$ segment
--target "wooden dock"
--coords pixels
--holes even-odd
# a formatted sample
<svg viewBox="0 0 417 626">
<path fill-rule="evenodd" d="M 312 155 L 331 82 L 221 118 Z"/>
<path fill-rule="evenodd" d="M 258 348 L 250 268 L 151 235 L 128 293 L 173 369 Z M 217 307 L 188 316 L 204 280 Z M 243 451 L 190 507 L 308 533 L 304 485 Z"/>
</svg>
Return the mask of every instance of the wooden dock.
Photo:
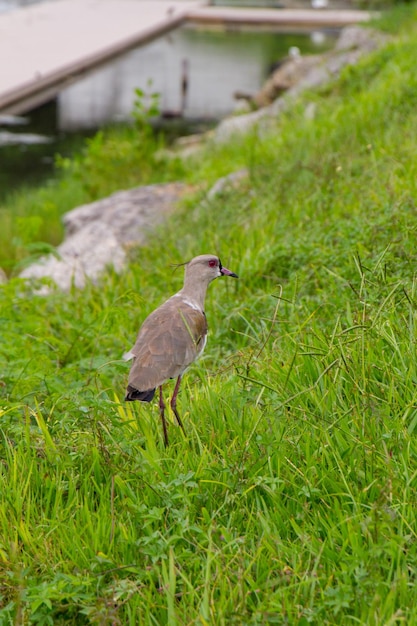
<svg viewBox="0 0 417 626">
<path fill-rule="evenodd" d="M 368 20 L 372 17 L 368 11 L 342 9 L 338 10 L 324 9 L 317 10 L 313 9 L 268 9 L 246 8 L 234 8 L 217 6 L 202 6 L 195 9 L 190 8 L 187 19 L 191 22 L 210 25 L 220 24 L 227 28 L 245 25 L 272 27 L 284 30 L 297 29 L 338 28 Z"/>
<path fill-rule="evenodd" d="M 0 114 L 21 114 L 54 97 L 64 87 L 69 85 L 90 70 L 133 48 L 151 41 L 188 20 L 194 23 L 224 25 L 258 25 L 279 27 L 283 29 L 300 28 L 338 27 L 369 19 L 370 14 L 364 11 L 324 10 L 255 9 L 208 6 L 205 0 L 61 0 L 52 2 L 43 2 L 0 15 Z"/>
<path fill-rule="evenodd" d="M 202 5 L 200 0 L 60 0 L 51 2 L 43 2 L 0 15 L 0 113 L 18 114 L 23 113 L 55 96 L 60 90 L 90 70 L 139 45 L 147 43 L 183 23 L 189 11 Z"/>
</svg>

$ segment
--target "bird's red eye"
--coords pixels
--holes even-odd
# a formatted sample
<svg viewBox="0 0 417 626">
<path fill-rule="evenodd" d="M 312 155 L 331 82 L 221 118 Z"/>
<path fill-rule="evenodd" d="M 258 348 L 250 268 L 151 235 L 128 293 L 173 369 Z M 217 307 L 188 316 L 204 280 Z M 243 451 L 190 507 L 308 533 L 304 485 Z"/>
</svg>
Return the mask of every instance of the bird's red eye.
<svg viewBox="0 0 417 626">
<path fill-rule="evenodd" d="M 217 261 L 213 259 L 208 262 L 208 263 L 210 267 L 214 267 L 217 266 Z"/>
</svg>

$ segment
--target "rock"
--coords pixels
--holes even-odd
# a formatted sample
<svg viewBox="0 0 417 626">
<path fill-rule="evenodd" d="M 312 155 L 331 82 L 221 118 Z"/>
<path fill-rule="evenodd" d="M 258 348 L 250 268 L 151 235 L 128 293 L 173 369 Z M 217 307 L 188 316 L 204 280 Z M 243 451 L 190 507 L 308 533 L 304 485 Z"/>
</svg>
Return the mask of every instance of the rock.
<svg viewBox="0 0 417 626">
<path fill-rule="evenodd" d="M 186 158 L 191 157 L 198 153 L 201 149 L 205 141 L 205 135 L 200 133 L 189 135 L 177 138 L 174 142 L 174 148 L 179 150 L 182 158 Z M 164 154 L 165 157 L 175 156 L 178 154 L 174 151 L 166 150 Z"/>
<path fill-rule="evenodd" d="M 295 98 L 308 89 L 316 88 L 325 84 L 336 77 L 345 66 L 355 64 L 361 56 L 374 50 L 387 41 L 387 36 L 371 29 L 358 26 L 349 26 L 343 29 L 334 50 L 322 55 L 318 55 L 289 59 L 279 67 L 271 78 L 267 82 L 263 90 L 254 99 L 260 103 L 270 101 L 274 94 L 278 96 L 284 94 L 257 111 L 244 115 L 224 119 L 213 133 L 213 141 L 220 143 L 228 141 L 233 134 L 247 132 L 255 127 L 268 127 L 269 120 L 274 119 L 291 105 Z"/>
<path fill-rule="evenodd" d="M 111 230 L 106 224 L 95 221 L 70 237 L 59 246 L 57 250 L 59 257 L 50 255 L 31 265 L 20 273 L 20 277 L 27 279 L 33 279 L 50 278 L 61 290 L 68 291 L 72 285 L 78 288 L 83 288 L 88 279 L 95 283 L 100 276 L 110 265 L 119 273 L 124 266 L 126 259 L 126 254 Z M 39 295 L 46 295 L 51 290 L 46 284 L 36 290 Z"/>
<path fill-rule="evenodd" d="M 188 188 L 182 183 L 169 183 L 137 187 L 126 191 L 121 191 L 99 201 L 78 207 L 64 215 L 63 220 L 67 236 L 69 237 L 91 223 L 104 224 L 110 229 L 118 242 L 122 244 L 143 244 L 149 231 L 162 221 L 164 216 L 174 208 L 175 204 Z"/>
<path fill-rule="evenodd" d="M 231 136 L 247 132 L 257 125 L 257 124 L 266 114 L 265 109 L 260 109 L 260 110 L 245 114 L 232 117 L 226 118 L 220 122 L 212 134 L 212 138 L 214 142 L 219 143 L 229 140 Z"/>
<path fill-rule="evenodd" d="M 211 200 L 222 193 L 226 189 L 231 187 L 235 187 L 241 180 L 248 177 L 248 170 L 245 168 L 234 172 L 217 180 L 216 182 L 207 193 L 207 199 Z"/>
<path fill-rule="evenodd" d="M 111 266 L 118 272 L 122 270 L 126 261 L 126 246 L 143 244 L 149 234 L 174 208 L 178 200 L 187 190 L 186 185 L 179 183 L 164 184 L 139 187 L 131 190 L 118 192 L 105 199 L 79 207 L 66 214 L 63 219 L 65 225 L 67 238 L 57 249 L 57 257 L 51 255 L 28 267 L 20 274 L 22 278 L 32 279 L 50 277 L 61 289 L 68 290 L 72 284 L 82 289 L 88 279 L 95 282 L 107 267 Z M 247 132 L 255 128 L 257 132 L 269 132 L 269 128 L 282 111 L 286 110 L 303 91 L 323 85 L 334 78 L 347 65 L 356 63 L 361 56 L 373 50 L 386 41 L 387 37 L 368 28 L 349 26 L 343 30 L 334 50 L 323 55 L 290 58 L 279 67 L 257 97 L 259 106 L 265 102 L 270 104 L 246 115 L 240 115 L 223 120 L 211 135 L 215 142 L 225 142 L 234 134 Z M 228 186 L 237 184 L 247 173 L 244 169 L 218 180 L 208 193 L 207 200 L 214 198 Z M 314 116 L 316 109 L 312 103 L 306 107 L 306 117 Z M 198 149 L 199 143 L 187 144 L 186 149 Z M 47 293 L 49 289 L 45 284 L 39 293 Z M 283 93 L 284 97 L 275 97 Z"/>
<path fill-rule="evenodd" d="M 252 106 L 253 95 L 240 94 L 238 93 L 234 95 L 234 96 L 237 101 L 234 107 L 233 115 L 237 115 L 246 114 L 252 112 L 254 109 L 253 104 Z"/>
<path fill-rule="evenodd" d="M 57 248 L 57 256 L 50 255 L 33 264 L 21 272 L 20 277 L 27 279 L 51 278 L 61 290 L 69 290 L 73 284 L 78 288 L 83 288 L 87 281 L 97 282 L 98 278 L 109 267 L 120 273 L 126 264 L 126 247 L 130 245 L 140 245 L 144 243 L 148 235 L 155 226 L 163 221 L 164 217 L 174 209 L 176 203 L 187 189 L 186 185 L 178 182 L 158 185 L 144 186 L 126 191 L 118 192 L 102 200 L 76 208 L 65 215 L 63 219 L 65 225 L 67 237 Z M 45 296 L 50 290 L 47 285 L 43 285 L 37 292 Z"/>
<path fill-rule="evenodd" d="M 320 55 L 311 55 L 307 56 L 293 56 L 286 59 L 273 73 L 267 81 L 261 91 L 253 97 L 252 101 L 258 108 L 266 106 L 270 104 L 280 95 L 298 83 L 305 77 L 312 68 L 316 66 L 320 59 Z"/>
<path fill-rule="evenodd" d="M 387 41 L 388 37 L 386 34 L 372 29 L 358 26 L 348 26 L 343 28 L 335 45 L 335 51 L 344 51 L 354 49 L 360 49 L 363 53 L 372 51 Z"/>
</svg>

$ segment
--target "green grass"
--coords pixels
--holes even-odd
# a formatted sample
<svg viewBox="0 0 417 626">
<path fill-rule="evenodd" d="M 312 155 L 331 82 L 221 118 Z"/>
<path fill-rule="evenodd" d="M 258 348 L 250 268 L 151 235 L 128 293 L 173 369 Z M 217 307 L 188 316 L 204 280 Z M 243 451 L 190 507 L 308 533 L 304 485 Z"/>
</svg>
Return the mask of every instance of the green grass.
<svg viewBox="0 0 417 626">
<path fill-rule="evenodd" d="M 62 241 L 63 235 L 61 220 L 62 215 L 73 208 L 106 196 L 123 188 L 130 188 L 140 185 L 177 180 L 184 176 L 184 168 L 179 159 L 165 157 L 162 149 L 165 143 L 161 136 L 152 137 L 147 129 L 143 130 L 137 126 L 107 128 L 86 141 L 84 150 L 72 158 L 56 157 L 56 177 L 51 179 L 42 188 L 16 191 L 0 202 L 0 265 L 9 275 L 17 275 L 23 266 Z"/>
<path fill-rule="evenodd" d="M 202 188 L 145 247 L 135 251 L 128 270 L 120 277 L 109 272 L 100 285 L 46 298 L 32 297 L 20 281 L 14 280 L 0 290 L 1 358 L 0 395 L 0 624 L 220 624 L 372 625 L 417 624 L 417 442 L 416 340 L 417 288 L 415 235 L 417 228 L 416 190 L 417 82 L 413 64 L 417 54 L 417 33 L 410 32 L 349 71 L 326 90 L 309 95 L 265 137 L 249 136 L 206 151 L 185 175 Z M 206 251 L 220 252 L 224 264 L 239 274 L 239 281 L 221 279 L 210 286 L 206 308 L 211 333 L 204 356 L 185 376 L 179 402 L 188 437 L 170 420 L 170 448 L 164 449 L 157 405 L 125 404 L 122 400 L 128 366 L 119 358 L 132 342 L 141 319 L 182 284 L 182 275 L 169 265 Z M 226 191 L 214 200 L 203 203 L 204 191 L 217 176 L 246 165 L 251 175 L 240 189 Z M 312 100 L 316 105 L 316 119 L 306 120 L 303 107 Z"/>
</svg>

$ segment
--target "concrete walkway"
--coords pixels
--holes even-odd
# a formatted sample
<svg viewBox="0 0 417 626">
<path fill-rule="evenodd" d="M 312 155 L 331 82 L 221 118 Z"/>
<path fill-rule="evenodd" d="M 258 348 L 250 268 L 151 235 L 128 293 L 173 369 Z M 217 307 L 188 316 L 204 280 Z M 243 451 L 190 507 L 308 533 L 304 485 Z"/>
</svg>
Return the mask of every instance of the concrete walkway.
<svg viewBox="0 0 417 626">
<path fill-rule="evenodd" d="M 51 98 L 64 86 L 72 82 L 86 71 L 140 44 L 149 41 L 181 24 L 190 10 L 202 4 L 199 0 L 61 0 L 54 2 L 45 2 L 13 11 L 0 16 L 0 112 L 16 114 L 22 113 Z"/>
<path fill-rule="evenodd" d="M 275 25 L 285 30 L 292 28 L 338 27 L 368 19 L 370 14 L 363 11 L 338 10 L 270 9 L 242 9 L 208 6 L 206 0 L 60 0 L 32 5 L 0 16 L 0 113 L 21 114 L 52 98 L 63 88 L 91 69 L 112 59 L 130 49 L 148 42 L 188 20 L 200 23 L 244 24 Z"/>
<path fill-rule="evenodd" d="M 268 9 L 246 8 L 236 8 L 216 6 L 206 6 L 188 10 L 188 21 L 209 24 L 222 24 L 226 26 L 248 25 L 271 26 L 285 30 L 296 28 L 307 29 L 329 27 L 338 28 L 368 20 L 372 16 L 368 11 L 343 9 L 338 10 L 292 9 Z"/>
</svg>

